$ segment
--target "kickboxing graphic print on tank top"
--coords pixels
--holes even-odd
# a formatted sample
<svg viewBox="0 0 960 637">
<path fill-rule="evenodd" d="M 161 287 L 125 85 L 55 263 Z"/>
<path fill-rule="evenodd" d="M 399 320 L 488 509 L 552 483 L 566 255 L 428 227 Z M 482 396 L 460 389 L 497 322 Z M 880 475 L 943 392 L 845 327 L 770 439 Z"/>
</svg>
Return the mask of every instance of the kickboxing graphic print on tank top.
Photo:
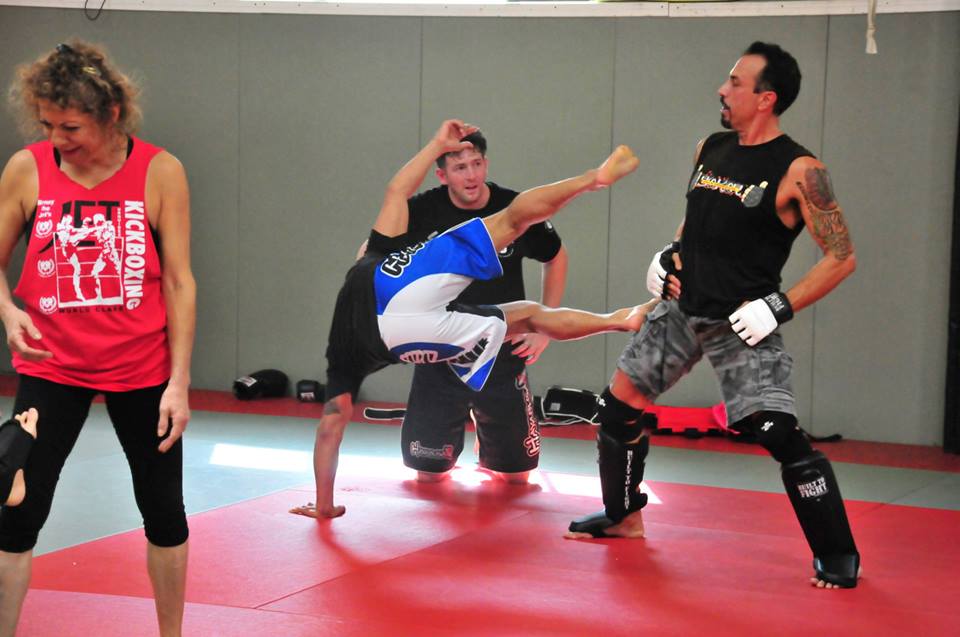
<svg viewBox="0 0 960 637">
<path fill-rule="evenodd" d="M 148 226 L 145 216 L 143 201 L 87 201 L 79 200 L 63 202 L 55 215 L 52 209 L 54 200 L 38 201 L 34 238 L 46 242 L 38 251 L 36 264 L 38 276 L 53 278 L 52 293 L 39 298 L 42 312 L 114 311 L 124 308 L 132 310 L 138 307 L 142 299 Z M 53 220 L 57 215 L 60 219 L 53 226 Z"/>
</svg>

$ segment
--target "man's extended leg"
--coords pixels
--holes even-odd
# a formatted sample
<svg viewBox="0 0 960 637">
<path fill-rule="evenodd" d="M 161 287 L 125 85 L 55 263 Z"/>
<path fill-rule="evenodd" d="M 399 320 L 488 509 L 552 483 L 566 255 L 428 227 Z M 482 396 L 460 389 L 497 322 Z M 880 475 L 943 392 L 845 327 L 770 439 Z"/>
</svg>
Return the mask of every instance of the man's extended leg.
<svg viewBox="0 0 960 637">
<path fill-rule="evenodd" d="M 348 393 L 343 393 L 325 402 L 323 417 L 318 425 L 314 449 L 314 467 L 316 487 L 316 501 L 291 509 L 291 513 L 317 518 L 333 518 L 345 514 L 345 506 L 334 506 L 334 484 L 338 463 L 339 449 L 345 428 L 353 411 L 352 396 Z"/>
<path fill-rule="evenodd" d="M 608 331 L 638 331 L 642 326 L 646 316 L 659 302 L 655 299 L 644 304 L 630 308 L 623 308 L 610 313 L 600 314 L 569 308 L 551 308 L 532 301 L 518 301 L 498 306 L 503 310 L 507 324 L 507 335 L 534 332 L 546 335 L 555 340 L 573 340 Z"/>
<path fill-rule="evenodd" d="M 502 249 L 511 244 L 532 225 L 549 219 L 571 200 L 582 193 L 606 187 L 611 185 L 637 168 L 639 161 L 628 147 L 622 145 L 617 147 L 599 168 L 590 170 L 581 175 L 525 191 L 518 195 L 507 208 L 483 220 L 497 249 Z"/>
</svg>

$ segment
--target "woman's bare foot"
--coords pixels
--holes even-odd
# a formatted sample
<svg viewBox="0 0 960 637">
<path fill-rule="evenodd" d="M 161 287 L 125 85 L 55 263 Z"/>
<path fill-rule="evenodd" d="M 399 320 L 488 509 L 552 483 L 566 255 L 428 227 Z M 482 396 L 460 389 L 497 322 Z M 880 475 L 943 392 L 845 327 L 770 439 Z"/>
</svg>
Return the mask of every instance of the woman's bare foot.
<svg viewBox="0 0 960 637">
<path fill-rule="evenodd" d="M 423 483 L 435 483 L 442 482 L 450 478 L 452 474 L 448 471 L 444 472 L 431 472 L 419 470 L 417 472 L 417 481 Z"/>
<path fill-rule="evenodd" d="M 15 418 L 20 424 L 23 429 L 29 433 L 35 440 L 37 436 L 37 430 L 38 412 L 35 408 L 31 408 L 15 416 Z"/>
<path fill-rule="evenodd" d="M 625 145 L 619 145 L 597 170 L 596 179 L 597 186 L 602 188 L 611 185 L 623 177 L 634 171 L 639 166 L 639 159 L 635 156 L 630 148 Z"/>
<path fill-rule="evenodd" d="M 290 509 L 289 512 L 293 514 L 300 515 L 317 519 L 334 518 L 344 515 L 345 511 L 345 506 L 341 506 L 343 505 L 326 507 L 320 510 L 317 507 L 313 502 L 308 502 L 307 504 Z"/>
<path fill-rule="evenodd" d="M 525 485 L 529 483 L 529 479 L 530 471 L 512 472 L 489 471 L 494 478 L 507 484 L 516 485 Z"/>
</svg>

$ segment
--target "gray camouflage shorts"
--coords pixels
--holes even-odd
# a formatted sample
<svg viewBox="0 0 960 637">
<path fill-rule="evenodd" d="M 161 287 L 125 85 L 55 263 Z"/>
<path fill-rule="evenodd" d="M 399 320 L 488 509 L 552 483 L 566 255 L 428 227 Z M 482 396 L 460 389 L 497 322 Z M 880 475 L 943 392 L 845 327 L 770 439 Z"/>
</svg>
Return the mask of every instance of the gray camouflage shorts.
<svg viewBox="0 0 960 637">
<path fill-rule="evenodd" d="M 663 301 L 649 314 L 641 330 L 633 336 L 618 360 L 618 367 L 647 399 L 655 400 L 683 377 L 706 354 L 716 373 L 727 412 L 728 422 L 732 424 L 758 411 L 777 411 L 797 416 L 791 382 L 793 359 L 785 350 L 780 332 L 776 330 L 754 347 L 747 346 L 733 331 L 728 321 L 686 315 L 680 310 L 676 301 Z"/>
</svg>

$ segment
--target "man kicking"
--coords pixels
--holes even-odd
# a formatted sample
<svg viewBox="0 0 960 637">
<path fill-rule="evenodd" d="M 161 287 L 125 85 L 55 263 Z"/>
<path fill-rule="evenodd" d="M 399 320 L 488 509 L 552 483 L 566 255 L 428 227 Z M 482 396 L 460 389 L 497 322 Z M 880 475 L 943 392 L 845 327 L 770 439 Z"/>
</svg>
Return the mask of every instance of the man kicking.
<svg viewBox="0 0 960 637">
<path fill-rule="evenodd" d="M 483 387 L 505 336 L 536 331 L 556 340 L 572 340 L 603 332 L 639 330 L 646 315 L 656 302 L 603 314 L 564 308 L 549 308 L 533 301 L 518 301 L 495 306 L 469 306 L 451 302 L 475 279 L 490 279 L 503 274 L 497 252 L 516 240 L 530 225 L 547 220 L 579 194 L 609 186 L 636 169 L 639 162 L 627 146 L 618 146 L 602 165 L 579 176 L 522 192 L 506 209 L 486 218 L 467 221 L 430 240 L 411 244 L 407 233 L 409 197 L 417 191 L 436 158 L 472 147 L 462 139 L 477 130 L 459 120 L 446 120 L 431 140 L 388 183 L 380 212 L 368 239 L 366 254 L 351 268 L 337 298 L 326 354 L 328 363 L 325 412 L 318 426 L 314 450 L 316 501 L 291 509 L 291 513 L 318 518 L 333 518 L 344 514 L 346 508 L 334 504 L 333 491 L 340 443 L 363 378 L 392 363 L 447 363 L 463 382 L 476 391 Z"/>
</svg>

